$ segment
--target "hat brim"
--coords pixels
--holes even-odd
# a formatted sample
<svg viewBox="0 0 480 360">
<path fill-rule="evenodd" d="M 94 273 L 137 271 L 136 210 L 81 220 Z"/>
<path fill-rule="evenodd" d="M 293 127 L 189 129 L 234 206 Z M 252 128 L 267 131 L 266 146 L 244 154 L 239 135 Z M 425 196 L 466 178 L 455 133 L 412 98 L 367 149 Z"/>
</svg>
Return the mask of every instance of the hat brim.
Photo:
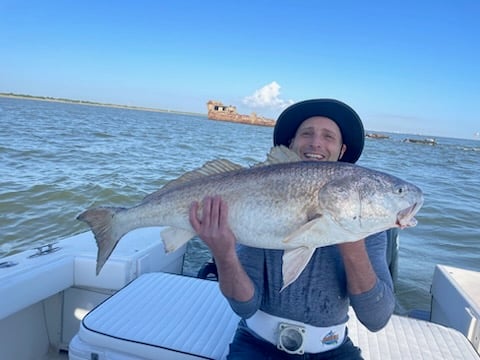
<svg viewBox="0 0 480 360">
<path fill-rule="evenodd" d="M 313 99 L 295 103 L 283 111 L 278 118 L 274 130 L 273 139 L 274 145 L 282 145 L 289 146 L 291 140 L 295 135 L 298 128 L 303 121 L 314 116 L 322 116 L 330 118 L 337 124 L 341 132 L 343 141 L 347 148 L 346 151 L 340 161 L 355 163 L 360 156 L 363 150 L 365 138 L 364 128 L 361 120 L 357 113 L 349 106 L 342 102 L 332 99 Z"/>
</svg>

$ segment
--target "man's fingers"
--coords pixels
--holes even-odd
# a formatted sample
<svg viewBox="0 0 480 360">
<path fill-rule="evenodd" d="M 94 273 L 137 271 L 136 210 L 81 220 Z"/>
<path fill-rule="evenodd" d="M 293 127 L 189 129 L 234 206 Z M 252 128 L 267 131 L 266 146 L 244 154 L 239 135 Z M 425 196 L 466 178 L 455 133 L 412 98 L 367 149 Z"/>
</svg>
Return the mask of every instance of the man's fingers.
<svg viewBox="0 0 480 360">
<path fill-rule="evenodd" d="M 202 217 L 201 221 L 202 225 L 206 228 L 210 227 L 211 221 L 211 213 L 212 201 L 211 197 L 205 197 L 202 202 Z"/>
<path fill-rule="evenodd" d="M 206 196 L 201 203 L 196 201 L 192 203 L 189 209 L 189 216 L 190 222 L 194 230 L 199 234 L 204 234 L 204 235 L 216 233 L 220 229 L 227 223 L 228 209 L 226 203 L 222 201 L 221 196 Z M 201 215 L 198 217 L 198 213 L 201 208 Z"/>
<path fill-rule="evenodd" d="M 189 219 L 192 226 L 197 233 L 199 232 L 201 224 L 199 220 L 197 215 L 199 206 L 199 204 L 197 201 L 193 201 L 191 205 L 189 211 Z"/>
<path fill-rule="evenodd" d="M 219 224 L 227 224 L 228 214 L 228 208 L 227 203 L 222 201 L 220 205 L 219 212 L 220 210 L 219 219 Z"/>
<path fill-rule="evenodd" d="M 221 200 L 220 196 L 214 196 L 212 200 L 211 211 L 211 215 L 212 225 L 214 225 L 218 227 L 220 226 L 220 218 L 221 204 Z"/>
</svg>

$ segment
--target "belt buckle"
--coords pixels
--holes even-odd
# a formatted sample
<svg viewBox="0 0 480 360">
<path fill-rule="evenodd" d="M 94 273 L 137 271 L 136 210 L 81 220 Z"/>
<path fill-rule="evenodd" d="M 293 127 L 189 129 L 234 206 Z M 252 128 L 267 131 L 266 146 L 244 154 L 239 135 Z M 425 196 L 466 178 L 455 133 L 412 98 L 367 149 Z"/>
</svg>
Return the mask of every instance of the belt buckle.
<svg viewBox="0 0 480 360">
<path fill-rule="evenodd" d="M 298 325 L 291 324 L 285 323 L 280 323 L 278 327 L 278 333 L 277 348 L 290 354 L 304 354 L 304 343 L 306 332 L 306 328 L 302 326 Z"/>
</svg>

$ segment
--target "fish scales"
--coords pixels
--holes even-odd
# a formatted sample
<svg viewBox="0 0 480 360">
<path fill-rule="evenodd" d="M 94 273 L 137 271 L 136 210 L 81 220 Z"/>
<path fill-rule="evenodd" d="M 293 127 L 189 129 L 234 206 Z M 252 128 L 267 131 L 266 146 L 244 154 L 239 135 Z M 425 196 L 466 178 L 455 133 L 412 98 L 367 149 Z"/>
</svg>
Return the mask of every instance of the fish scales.
<svg viewBox="0 0 480 360">
<path fill-rule="evenodd" d="M 132 216 L 144 219 L 142 226 L 151 226 L 158 225 L 160 218 L 164 224 L 193 231 L 188 218 L 188 211 L 192 201 L 201 201 L 205 196 L 214 195 L 220 195 L 229 205 L 229 222 L 240 243 L 251 246 L 258 246 L 258 239 L 252 238 L 252 234 L 257 234 L 264 239 L 260 246 L 264 248 L 282 249 L 286 246 L 275 240 L 288 229 L 293 229 L 307 222 L 309 212 L 315 212 L 316 196 L 320 187 L 332 176 L 338 167 L 332 167 L 325 163 L 320 164 L 296 163 L 294 164 L 281 164 L 252 169 L 248 171 L 237 171 L 233 173 L 216 175 L 203 180 L 199 179 L 187 184 L 182 184 L 177 188 L 173 188 L 168 191 L 149 198 L 149 202 L 152 207 L 138 207 L 139 213 Z M 258 220 L 267 216 L 276 218 L 276 222 L 268 221 L 258 228 Z M 201 217 L 201 208 L 198 213 Z"/>
</svg>

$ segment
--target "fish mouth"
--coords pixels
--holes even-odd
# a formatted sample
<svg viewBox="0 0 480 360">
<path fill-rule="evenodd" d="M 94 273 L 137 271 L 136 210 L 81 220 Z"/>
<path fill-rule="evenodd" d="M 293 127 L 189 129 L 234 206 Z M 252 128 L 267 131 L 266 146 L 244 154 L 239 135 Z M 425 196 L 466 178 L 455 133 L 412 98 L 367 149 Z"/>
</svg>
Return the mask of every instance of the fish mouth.
<svg viewBox="0 0 480 360">
<path fill-rule="evenodd" d="M 398 212 L 397 216 L 396 225 L 396 226 L 401 228 L 402 229 L 406 228 L 407 227 L 412 227 L 417 225 L 417 221 L 414 217 L 414 216 L 420 208 L 422 204 L 420 203 L 414 203 L 413 205 L 409 207 Z"/>
</svg>

